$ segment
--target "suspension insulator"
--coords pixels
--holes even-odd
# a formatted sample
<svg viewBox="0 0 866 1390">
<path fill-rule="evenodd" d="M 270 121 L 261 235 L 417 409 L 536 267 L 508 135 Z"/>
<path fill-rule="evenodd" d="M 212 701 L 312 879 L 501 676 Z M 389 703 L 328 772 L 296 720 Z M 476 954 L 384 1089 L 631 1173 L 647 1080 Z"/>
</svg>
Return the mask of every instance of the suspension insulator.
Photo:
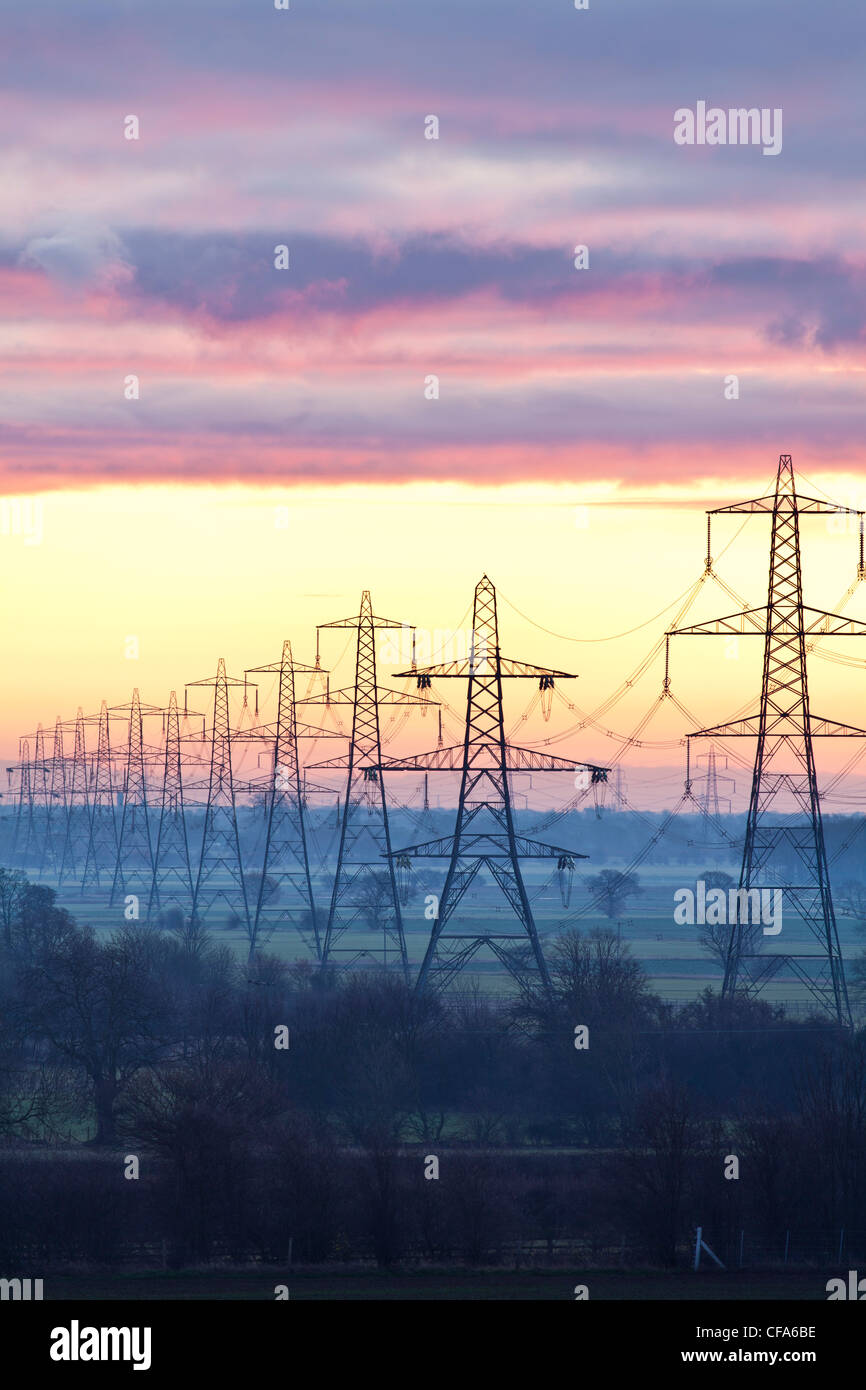
<svg viewBox="0 0 866 1390">
<path fill-rule="evenodd" d="M 399 855 L 395 863 L 398 895 L 401 906 L 406 906 L 409 899 L 412 871 L 411 859 L 407 856 Z"/>
<path fill-rule="evenodd" d="M 574 862 L 569 856 L 560 856 L 557 867 L 560 893 L 563 907 L 567 908 L 570 903 L 574 871 Z"/>
</svg>

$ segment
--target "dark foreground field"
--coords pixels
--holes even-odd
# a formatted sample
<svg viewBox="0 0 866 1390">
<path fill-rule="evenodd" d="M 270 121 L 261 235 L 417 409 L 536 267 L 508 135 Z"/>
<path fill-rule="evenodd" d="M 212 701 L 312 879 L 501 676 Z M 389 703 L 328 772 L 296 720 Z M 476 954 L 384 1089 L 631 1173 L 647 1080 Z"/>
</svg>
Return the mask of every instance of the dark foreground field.
<svg viewBox="0 0 866 1390">
<path fill-rule="evenodd" d="M 275 1270 L 271 1273 L 148 1273 L 119 1276 L 57 1275 L 45 1279 L 45 1300 L 180 1300 L 273 1301 L 275 1285 L 288 1284 L 290 1300 L 338 1301 L 342 1300 L 447 1301 L 573 1301 L 575 1285 L 586 1284 L 591 1300 L 704 1300 L 747 1301 L 760 1300 L 825 1301 L 825 1284 L 835 1271 L 712 1273 L 592 1270 L 522 1271 L 431 1271 L 395 1274 L 366 1271 L 355 1273 L 292 1273 Z"/>
</svg>

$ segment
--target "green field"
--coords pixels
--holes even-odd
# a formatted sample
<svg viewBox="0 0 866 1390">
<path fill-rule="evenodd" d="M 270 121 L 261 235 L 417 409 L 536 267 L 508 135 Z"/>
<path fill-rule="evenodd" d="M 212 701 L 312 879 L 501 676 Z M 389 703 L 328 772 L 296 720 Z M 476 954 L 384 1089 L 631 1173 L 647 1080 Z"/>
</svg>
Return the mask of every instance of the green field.
<svg viewBox="0 0 866 1390">
<path fill-rule="evenodd" d="M 641 894 L 631 901 L 619 920 L 609 920 L 597 911 L 574 917 L 587 898 L 577 885 L 568 909 L 562 906 L 556 886 L 549 887 L 550 867 L 531 862 L 525 866 L 525 876 L 545 954 L 550 961 L 556 939 L 568 918 L 583 931 L 602 926 L 616 931 L 646 971 L 651 988 L 669 1003 L 687 1003 L 708 987 L 719 989 L 723 972 L 700 945 L 697 927 L 676 925 L 673 920 L 674 890 L 693 883 L 708 867 L 706 857 L 689 866 L 645 866 L 640 869 Z M 74 885 L 59 894 L 59 901 L 82 923 L 110 932 L 123 924 L 123 906 L 107 907 L 106 894 L 82 896 Z M 423 915 L 423 893 L 413 891 L 404 909 L 404 926 L 411 965 L 420 965 L 429 938 L 430 924 Z M 507 906 L 496 906 L 484 892 L 467 896 L 466 912 L 474 930 L 509 931 L 514 920 Z M 495 959 L 486 960 L 481 952 L 460 977 L 465 986 L 477 980 L 484 990 L 496 994 L 512 991 L 511 979 Z M 783 1002 L 805 1009 L 811 999 L 803 985 L 784 977 L 769 983 L 761 995 L 768 1003 Z M 281 930 L 261 945 L 270 953 L 287 962 L 314 959 L 299 937 Z M 247 954 L 247 938 L 242 929 L 224 930 L 226 910 L 214 911 L 209 925 L 216 943 L 229 945 L 242 960 Z M 360 930 L 347 932 L 338 945 L 350 953 L 368 950 L 382 952 L 382 932 Z M 851 921 L 841 916 L 838 923 L 841 947 L 847 963 L 863 950 L 865 942 Z M 788 929 L 796 935 L 802 924 L 794 921 Z M 427 871 L 424 882 L 436 879 Z"/>
</svg>

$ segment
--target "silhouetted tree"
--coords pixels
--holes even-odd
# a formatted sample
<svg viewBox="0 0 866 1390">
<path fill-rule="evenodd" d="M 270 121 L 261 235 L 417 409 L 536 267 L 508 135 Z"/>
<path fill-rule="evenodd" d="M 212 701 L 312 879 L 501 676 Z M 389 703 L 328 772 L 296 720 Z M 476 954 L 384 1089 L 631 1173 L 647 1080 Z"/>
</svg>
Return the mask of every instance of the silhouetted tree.
<svg viewBox="0 0 866 1390">
<path fill-rule="evenodd" d="M 28 1030 L 47 1041 L 56 1054 L 82 1067 L 92 1082 L 97 1124 L 95 1143 L 112 1143 L 115 1137 L 114 1115 L 117 1098 L 138 1070 L 156 1064 L 166 1047 L 169 1031 L 168 997 L 158 968 L 164 955 L 164 938 L 125 927 L 101 945 L 91 929 L 78 930 L 66 937 L 55 951 L 44 952 L 23 970 L 19 1015 Z"/>
<path fill-rule="evenodd" d="M 629 897 L 642 893 L 642 888 L 637 874 L 605 869 L 587 880 L 587 888 L 596 896 L 599 905 L 606 916 L 612 920 L 622 912 Z"/>
<path fill-rule="evenodd" d="M 173 1187 L 174 1264 L 210 1257 L 214 1240 L 220 1234 L 240 1245 L 252 1152 L 266 1134 L 282 1103 L 278 1094 L 258 1069 L 244 1062 L 170 1063 L 140 1071 L 129 1083 L 118 1113 L 121 1131 L 164 1157 L 170 1164 Z"/>
<path fill-rule="evenodd" d="M 704 923 L 699 925 L 698 938 L 702 946 L 722 969 L 726 968 L 728 951 L 731 937 L 731 926 L 728 920 L 728 912 L 722 914 L 724 920 L 718 923 Z M 736 881 L 733 876 L 723 871 L 709 869 L 702 872 L 697 880 L 704 883 L 706 891 L 719 890 L 727 893 L 730 888 L 736 887 Z"/>
<path fill-rule="evenodd" d="M 695 1117 L 693 1101 L 687 1089 L 664 1078 L 643 1091 L 636 1101 L 632 1115 L 624 1127 L 622 1156 L 613 1162 L 611 1173 L 623 1214 L 642 1238 L 651 1256 L 666 1265 L 675 1265 L 678 1243 L 685 1233 L 684 1208 L 688 1178 L 702 1149 L 700 1126 Z"/>
<path fill-rule="evenodd" d="M 19 871 L 0 868 L 0 928 L 5 949 L 11 953 L 13 944 L 13 924 L 17 923 L 19 911 L 28 882 L 25 875 Z"/>
</svg>

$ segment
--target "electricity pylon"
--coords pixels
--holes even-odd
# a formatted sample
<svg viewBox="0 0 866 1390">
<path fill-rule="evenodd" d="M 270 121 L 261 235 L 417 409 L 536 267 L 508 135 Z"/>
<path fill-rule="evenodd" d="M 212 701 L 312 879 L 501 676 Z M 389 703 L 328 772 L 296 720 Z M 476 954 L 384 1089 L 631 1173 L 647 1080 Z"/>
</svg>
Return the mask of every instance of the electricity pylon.
<svg viewBox="0 0 866 1390">
<path fill-rule="evenodd" d="M 754 737 L 757 741 L 739 885 L 745 892 L 768 887 L 782 891 L 783 918 L 786 904 L 792 906 L 808 930 L 804 943 L 792 938 L 790 925 L 783 920 L 779 950 L 765 950 L 765 937 L 777 935 L 754 920 L 753 898 L 738 894 L 737 922 L 732 923 L 722 994 L 729 1000 L 739 993 L 752 998 L 787 968 L 819 1004 L 845 1028 L 852 1021 L 832 899 L 812 741 L 815 736 L 866 737 L 866 730 L 810 714 L 807 675 L 807 639 L 866 636 L 866 623 L 803 605 L 799 528 L 800 515 L 849 513 L 861 517 L 860 579 L 866 576 L 863 563 L 862 512 L 797 493 L 791 455 L 780 455 L 774 494 L 712 510 L 711 515 L 767 513 L 772 519 L 767 605 L 671 631 L 671 635 L 762 635 L 765 639 L 760 709 L 744 718 L 689 734 L 689 738 Z M 779 800 L 796 806 L 796 813 L 780 820 Z"/>
<path fill-rule="evenodd" d="M 694 780 L 703 784 L 698 800 L 699 807 L 706 817 L 719 819 L 724 805 L 726 814 L 732 814 L 732 796 L 736 789 L 735 779 L 726 775 L 728 761 L 726 757 L 722 757 L 720 770 L 716 746 L 711 744 L 707 754 L 698 759 L 699 763 L 705 759 L 706 763 L 706 772 Z M 728 788 L 732 795 L 726 795 L 722 788 Z"/>
<path fill-rule="evenodd" d="M 243 927 L 249 939 L 251 932 L 251 921 L 244 877 L 238 829 L 232 771 L 229 713 L 229 688 L 246 686 L 246 682 L 227 677 L 224 659 L 219 658 L 216 677 L 186 683 L 187 686 L 213 686 L 214 694 L 210 769 L 203 835 L 192 903 L 192 919 L 199 919 L 221 900 Z"/>
<path fill-rule="evenodd" d="M 350 958 L 339 964 L 352 965 L 364 958 L 400 967 L 408 979 L 408 964 L 398 886 L 391 851 L 390 826 L 384 785 L 379 770 L 382 758 L 379 705 L 424 705 L 428 701 L 377 685 L 375 632 L 384 629 L 412 630 L 408 625 L 374 615 L 369 591 L 364 590 L 358 615 L 319 625 L 319 629 L 348 629 L 357 631 L 355 688 L 311 697 L 299 703 L 305 705 L 352 704 L 353 722 L 348 753 L 313 765 L 317 769 L 345 769 L 348 774 L 340 824 L 338 857 L 322 951 L 322 968 L 334 968 L 337 956 Z M 338 944 L 349 933 L 382 931 L 381 958 L 374 948 L 357 945 L 343 947 Z"/>
<path fill-rule="evenodd" d="M 122 795 L 123 799 L 110 903 L 114 904 L 118 897 L 134 896 L 141 903 L 146 899 L 152 886 L 154 867 L 147 798 L 144 754 L 143 721 L 139 690 L 135 687 L 129 707 L 113 707 L 117 711 L 128 708 L 129 715 L 126 770 Z M 160 712 L 149 706 L 147 713 Z"/>
<path fill-rule="evenodd" d="M 62 723 L 58 715 L 55 725 L 50 763 L 46 819 L 46 830 L 39 870 L 40 877 L 48 874 L 59 876 L 64 846 L 66 817 L 66 779 Z"/>
<path fill-rule="evenodd" d="M 191 915 L 194 892 L 184 805 L 180 724 L 176 692 L 171 690 L 167 714 L 162 789 L 153 860 L 153 869 L 147 917 L 152 923 L 158 914 L 172 908 L 179 910 L 185 920 Z"/>
<path fill-rule="evenodd" d="M 50 837 L 50 767 L 45 755 L 45 737 L 43 727 L 39 722 L 36 733 L 31 780 L 32 784 L 34 841 L 33 846 L 34 855 L 33 860 L 38 875 L 41 871 Z"/>
<path fill-rule="evenodd" d="M 81 888 L 82 895 L 88 887 L 104 888 L 108 876 L 113 873 L 117 855 L 117 832 L 109 728 L 109 713 L 106 702 L 103 700 L 98 719 L 98 743 L 90 790 L 90 818 L 89 837 Z"/>
<path fill-rule="evenodd" d="M 574 679 L 570 674 L 503 657 L 500 652 L 495 587 L 485 574 L 475 588 L 471 649 L 467 658 L 402 673 L 415 676 L 420 689 L 429 689 L 432 679 L 459 678 L 468 680 L 464 744 L 406 758 L 386 758 L 381 765 L 383 771 L 461 771 L 461 785 L 454 835 L 395 850 L 399 858 L 449 858 L 449 864 L 427 950 L 415 985 L 418 992 L 447 985 L 482 946 L 488 948 L 527 993 L 540 983 L 545 993 L 550 991 L 550 979 L 520 865 L 521 858 L 557 859 L 564 870 L 583 854 L 516 834 L 508 775 L 513 772 L 558 771 L 581 774 L 587 785 L 606 780 L 607 769 L 507 744 L 504 729 L 502 680 L 508 678 L 536 680 L 542 692 L 552 690 L 557 679 Z M 517 917 L 516 929 L 509 932 L 488 929 L 450 930 L 450 924 L 458 906 L 483 866 L 488 870 Z"/>
<path fill-rule="evenodd" d="M 320 674 L 321 668 L 293 661 L 291 641 L 285 640 L 280 661 L 249 669 L 246 673 L 279 673 L 277 719 L 273 728 L 251 730 L 248 737 L 266 737 L 273 740 L 273 757 L 266 797 L 266 828 L 262 866 L 254 903 L 250 904 L 252 914 L 249 959 L 253 961 L 260 933 L 267 938 L 278 928 L 284 926 L 294 929 L 318 960 L 322 958 L 321 936 L 310 871 L 304 797 L 302 793 L 298 743 L 299 736 L 334 736 L 298 723 L 296 712 L 295 674 Z"/>
<path fill-rule="evenodd" d="M 37 841 L 37 832 L 34 799 L 34 768 L 31 762 L 29 739 L 25 737 L 20 743 L 20 755 L 17 767 L 19 774 L 18 792 L 12 854 L 13 861 L 27 867 L 38 858 Z"/>
<path fill-rule="evenodd" d="M 66 818 L 64 840 L 58 877 L 58 887 L 84 870 L 90 838 L 89 798 L 86 759 L 85 726 L 83 710 L 79 707 L 75 721 L 73 755 L 69 777 L 66 781 Z"/>
</svg>

